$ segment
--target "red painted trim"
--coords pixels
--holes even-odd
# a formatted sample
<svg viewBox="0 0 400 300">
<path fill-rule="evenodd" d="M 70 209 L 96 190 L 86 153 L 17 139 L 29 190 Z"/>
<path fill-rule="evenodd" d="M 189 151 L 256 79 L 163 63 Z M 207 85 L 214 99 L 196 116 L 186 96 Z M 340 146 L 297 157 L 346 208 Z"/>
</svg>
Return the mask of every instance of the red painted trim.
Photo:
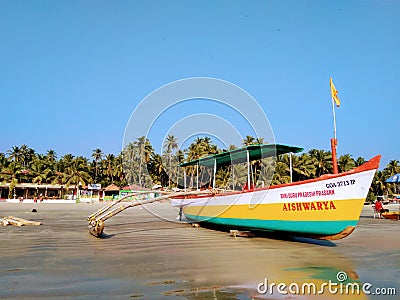
<svg viewBox="0 0 400 300">
<path fill-rule="evenodd" d="M 338 170 L 337 157 L 336 150 L 337 142 L 336 138 L 332 138 L 331 141 L 332 160 L 333 168 L 333 172 L 334 174 L 338 174 Z"/>
<path fill-rule="evenodd" d="M 321 181 L 325 180 L 359 173 L 371 170 L 375 170 L 379 168 L 380 158 L 381 160 L 381 155 L 377 155 L 362 165 L 349 171 L 337 174 L 326 174 L 314 179 L 305 180 L 296 182 L 277 185 L 247 190 L 241 191 L 230 192 L 218 194 L 214 194 L 213 196 L 222 196 L 254 192 L 271 189 L 275 189 L 284 187 L 295 186 L 315 182 Z M 199 196 L 195 195 L 192 195 L 185 197 L 186 199 L 197 198 L 207 198 L 211 195 L 203 195 Z M 178 197 L 174 199 L 181 199 L 184 197 Z"/>
</svg>

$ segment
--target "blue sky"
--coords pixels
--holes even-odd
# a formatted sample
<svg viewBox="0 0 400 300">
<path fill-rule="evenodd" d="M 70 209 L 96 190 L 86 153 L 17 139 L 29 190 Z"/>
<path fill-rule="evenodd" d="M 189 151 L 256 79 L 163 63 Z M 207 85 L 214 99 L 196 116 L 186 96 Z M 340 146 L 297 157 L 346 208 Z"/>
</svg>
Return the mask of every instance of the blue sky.
<svg viewBox="0 0 400 300">
<path fill-rule="evenodd" d="M 191 77 L 209 77 L 222 79 L 239 86 L 253 96 L 263 109 L 272 127 L 276 142 L 303 146 L 307 151 L 313 148 L 329 150 L 333 130 L 329 78 L 333 77 L 342 105 L 336 111 L 339 155 L 348 153 L 368 159 L 378 154 L 383 154 L 382 167 L 393 159 L 400 160 L 399 116 L 400 42 L 400 1 L 55 1 L 0 1 L 0 73 L 1 135 L 0 152 L 5 152 L 13 146 L 27 144 L 41 154 L 52 148 L 61 156 L 68 153 L 90 157 L 93 149 L 100 148 L 106 153 L 118 153 L 121 149 L 126 125 L 135 108 L 145 97 L 158 88 L 173 81 Z M 210 112 L 214 107 L 198 104 L 181 109 L 181 115 Z M 170 118 L 160 118 L 160 128 L 172 126 L 174 114 L 170 113 Z M 160 132 L 159 140 L 150 140 L 156 146 L 161 142 L 166 132 Z"/>
</svg>

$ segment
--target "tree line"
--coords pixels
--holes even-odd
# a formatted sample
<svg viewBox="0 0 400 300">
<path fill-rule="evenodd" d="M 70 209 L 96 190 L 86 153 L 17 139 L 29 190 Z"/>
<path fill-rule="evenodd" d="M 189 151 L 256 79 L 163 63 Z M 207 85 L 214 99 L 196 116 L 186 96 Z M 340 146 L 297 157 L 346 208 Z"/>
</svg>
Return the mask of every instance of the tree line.
<svg viewBox="0 0 400 300">
<path fill-rule="evenodd" d="M 0 182 L 10 184 L 9 197 L 12 198 L 12 191 L 17 183 L 60 184 L 68 187 L 72 185 L 86 185 L 92 183 L 99 183 L 104 187 L 112 183 L 120 187 L 134 183 L 140 186 L 151 188 L 156 184 L 168 188 L 183 187 L 183 171 L 178 165 L 183 162 L 237 148 L 232 145 L 227 149 L 219 149 L 209 137 L 198 137 L 191 143 L 187 149 L 178 149 L 178 141 L 176 137 L 168 134 L 163 145 L 163 153 L 159 154 L 155 152 L 149 140 L 143 136 L 130 143 L 117 155 L 103 153 L 102 149 L 94 149 L 90 158 L 68 154 L 58 158 L 56 152 L 52 149 L 41 155 L 27 145 L 15 146 L 5 153 L 0 153 Z M 275 160 L 267 159 L 252 162 L 251 166 L 254 183 L 259 186 L 266 183 L 273 185 L 290 182 L 290 159 L 292 164 L 292 180 L 296 181 L 315 178 L 333 172 L 331 151 L 313 149 L 305 153 L 279 156 Z M 396 188 L 394 184 L 389 184 L 384 181 L 391 176 L 400 172 L 400 165 L 398 160 L 391 160 L 383 170 L 377 171 L 373 180 L 368 198 L 373 200 L 377 195 L 394 194 Z M 216 175 L 216 186 L 225 189 L 240 189 L 246 181 L 247 175 L 247 166 L 239 165 L 218 168 Z M 349 154 L 343 154 L 338 159 L 338 166 L 339 172 L 347 171 L 365 163 L 365 159 L 361 157 L 355 159 Z M 186 184 L 193 187 L 195 183 L 196 172 L 195 167 L 188 167 L 186 171 L 188 180 Z M 257 139 L 248 135 L 242 142 L 242 146 L 265 143 L 262 138 Z M 201 170 L 201 185 L 209 184 L 212 175 L 210 170 Z"/>
</svg>

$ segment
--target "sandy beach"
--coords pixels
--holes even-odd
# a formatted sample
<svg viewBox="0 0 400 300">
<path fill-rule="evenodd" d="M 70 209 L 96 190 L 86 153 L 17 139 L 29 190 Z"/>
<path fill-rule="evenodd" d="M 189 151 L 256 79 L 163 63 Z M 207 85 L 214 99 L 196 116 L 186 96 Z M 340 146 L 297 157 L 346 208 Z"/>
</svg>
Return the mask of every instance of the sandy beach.
<svg viewBox="0 0 400 300">
<path fill-rule="evenodd" d="M 318 282 L 335 277 L 338 272 L 346 272 L 350 279 L 362 283 L 371 283 L 374 287 L 393 288 L 400 294 L 400 222 L 373 218 L 371 206 L 365 206 L 355 232 L 345 239 L 332 242 L 300 238 L 276 238 L 271 237 L 233 238 L 227 232 L 219 231 L 166 221 L 156 215 L 173 220 L 178 212 L 167 203 L 155 203 L 147 206 L 148 210 L 137 207 L 129 209 L 106 222 L 104 238 L 98 239 L 88 233 L 86 217 L 105 204 L 20 204 L 0 203 L 0 216 L 13 216 L 42 222 L 42 226 L 0 227 L 0 299 L 221 299 L 307 299 L 313 296 L 262 295 L 257 290 L 257 285 L 266 279 L 276 282 L 311 281 Z M 395 299 L 396 296 L 361 295 L 362 299 Z M 343 299 L 343 295 L 324 295 L 324 299 Z M 34 207 L 38 212 L 31 212 Z"/>
</svg>

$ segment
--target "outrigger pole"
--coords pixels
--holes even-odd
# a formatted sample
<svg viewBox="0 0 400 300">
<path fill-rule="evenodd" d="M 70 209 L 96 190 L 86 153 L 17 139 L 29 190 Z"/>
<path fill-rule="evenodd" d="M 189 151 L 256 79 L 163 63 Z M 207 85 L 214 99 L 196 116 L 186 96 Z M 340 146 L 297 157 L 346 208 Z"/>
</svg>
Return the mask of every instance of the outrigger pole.
<svg viewBox="0 0 400 300">
<path fill-rule="evenodd" d="M 335 106 L 335 102 L 337 107 L 341 106 L 340 105 L 340 101 L 337 95 L 338 93 L 333 83 L 332 78 L 330 78 L 330 87 L 331 91 L 332 107 L 333 116 L 334 128 L 334 138 L 331 138 L 332 159 L 333 167 L 333 173 L 336 174 L 338 173 L 337 155 L 336 150 L 337 145 L 336 130 L 336 125 Z"/>
<path fill-rule="evenodd" d="M 89 216 L 87 219 L 88 223 L 89 233 L 96 237 L 101 237 L 105 226 L 104 222 L 108 219 L 114 216 L 131 207 L 133 207 L 148 204 L 159 201 L 176 197 L 183 197 L 192 195 L 209 194 L 213 194 L 216 192 L 213 190 L 197 191 L 191 191 L 177 192 L 173 193 L 165 191 L 156 191 L 152 190 L 150 191 L 138 192 L 124 196 L 117 200 L 105 206 Z M 134 202 L 129 203 L 125 205 L 117 205 L 127 198 L 140 195 L 151 194 L 149 193 L 153 193 L 164 194 L 154 198 L 148 198 L 142 200 L 138 199 Z"/>
</svg>

